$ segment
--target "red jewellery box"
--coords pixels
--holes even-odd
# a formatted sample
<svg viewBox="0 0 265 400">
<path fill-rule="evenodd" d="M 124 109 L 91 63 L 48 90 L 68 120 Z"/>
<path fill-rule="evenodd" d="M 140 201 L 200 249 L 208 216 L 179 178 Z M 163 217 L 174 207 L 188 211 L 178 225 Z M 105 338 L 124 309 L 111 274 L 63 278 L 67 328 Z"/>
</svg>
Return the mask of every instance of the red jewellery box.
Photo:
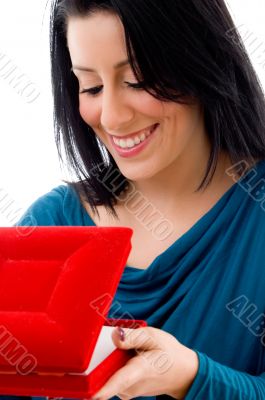
<svg viewBox="0 0 265 400">
<path fill-rule="evenodd" d="M 115 371 L 122 367 L 133 354 L 133 350 L 125 351 L 115 347 L 111 338 L 111 333 L 115 326 L 134 328 L 146 325 L 145 321 L 106 319 L 131 249 L 132 228 L 123 227 L 72 227 L 68 226 L 38 227 L 18 227 L 0 227 L 0 395 L 41 396 L 75 398 L 90 397 L 99 390 Z"/>
</svg>

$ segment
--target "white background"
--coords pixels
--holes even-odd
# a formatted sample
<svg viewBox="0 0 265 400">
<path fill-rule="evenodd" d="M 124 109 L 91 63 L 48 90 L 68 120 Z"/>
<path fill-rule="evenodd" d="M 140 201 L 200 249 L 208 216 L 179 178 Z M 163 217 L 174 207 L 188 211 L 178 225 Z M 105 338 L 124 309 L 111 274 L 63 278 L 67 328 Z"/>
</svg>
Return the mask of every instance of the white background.
<svg viewBox="0 0 265 400">
<path fill-rule="evenodd" d="M 18 218 L 36 198 L 49 191 L 54 187 L 62 183 L 61 179 L 65 177 L 60 169 L 53 136 L 52 113 L 52 104 L 50 80 L 49 45 L 48 25 L 50 0 L 27 0 L 5 1 L 0 2 L 0 60 L 2 55 L 14 65 L 20 73 L 24 73 L 35 89 L 35 93 L 40 95 L 35 100 L 31 102 L 21 95 L 0 75 L 0 105 L 1 109 L 0 130 L 0 226 L 12 226 Z M 228 0 L 227 3 L 236 24 L 239 28 L 262 84 L 265 89 L 265 28 L 264 24 L 265 6 L 264 0 Z M 11 204 L 8 209 L 7 204 Z"/>
</svg>

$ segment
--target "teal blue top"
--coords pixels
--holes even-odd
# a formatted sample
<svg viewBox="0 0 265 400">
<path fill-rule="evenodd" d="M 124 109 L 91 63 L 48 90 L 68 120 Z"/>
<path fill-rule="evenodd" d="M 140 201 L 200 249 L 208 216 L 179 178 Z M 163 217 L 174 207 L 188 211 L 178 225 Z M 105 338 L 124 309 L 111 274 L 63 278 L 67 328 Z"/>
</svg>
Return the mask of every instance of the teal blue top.
<svg viewBox="0 0 265 400">
<path fill-rule="evenodd" d="M 126 266 L 118 287 L 117 293 L 109 313 L 109 317 L 142 319 L 147 320 L 148 324 L 171 333 L 182 343 L 196 351 L 199 358 L 199 370 L 185 400 L 265 400 L 265 392 L 265 229 L 265 161 L 261 161 L 239 182 L 234 184 L 202 218 L 151 263 L 146 270 Z M 28 209 L 16 225 L 66 225 L 91 226 L 95 225 L 80 202 L 75 192 L 68 186 L 60 185 L 36 200 Z"/>
</svg>

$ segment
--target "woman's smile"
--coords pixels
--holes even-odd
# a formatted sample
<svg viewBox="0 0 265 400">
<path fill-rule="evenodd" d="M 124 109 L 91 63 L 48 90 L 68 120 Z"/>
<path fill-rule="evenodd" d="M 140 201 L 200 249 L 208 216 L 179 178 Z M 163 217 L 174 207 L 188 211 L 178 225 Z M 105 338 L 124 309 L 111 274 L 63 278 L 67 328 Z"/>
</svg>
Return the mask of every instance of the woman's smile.
<svg viewBox="0 0 265 400">
<path fill-rule="evenodd" d="M 159 124 L 156 124 L 148 129 L 146 129 L 140 133 L 130 137 L 126 139 L 127 138 L 122 137 L 118 139 L 117 137 L 110 135 L 111 143 L 118 155 L 122 157 L 132 157 L 137 155 L 141 152 L 147 147 L 154 137 L 158 130 Z"/>
</svg>

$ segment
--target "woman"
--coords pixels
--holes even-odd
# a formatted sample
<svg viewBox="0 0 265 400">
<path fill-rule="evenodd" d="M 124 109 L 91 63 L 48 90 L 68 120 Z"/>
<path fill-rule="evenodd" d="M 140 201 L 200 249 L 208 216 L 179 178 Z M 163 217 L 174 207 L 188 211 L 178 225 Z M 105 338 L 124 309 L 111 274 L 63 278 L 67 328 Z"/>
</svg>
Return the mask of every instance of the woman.
<svg viewBox="0 0 265 400">
<path fill-rule="evenodd" d="M 119 318 L 127 313 L 134 318 L 147 320 L 149 327 L 115 332 L 113 339 L 118 348 L 135 348 L 137 354 L 100 389 L 95 398 L 102 400 L 115 396 L 126 399 L 165 395 L 178 399 L 228 400 L 265 399 L 265 358 L 263 342 L 265 273 L 263 269 L 265 225 L 263 202 L 265 189 L 265 104 L 262 90 L 238 33 L 223 0 L 133 0 L 58 0 L 53 2 L 51 18 L 51 54 L 56 138 L 59 154 L 62 159 L 62 143 L 68 165 L 80 182 L 69 182 L 54 189 L 34 202 L 16 225 L 68 225 L 129 226 L 133 228 L 132 249 L 108 317 Z M 158 367 L 157 359 L 166 354 L 166 368 Z"/>
</svg>

